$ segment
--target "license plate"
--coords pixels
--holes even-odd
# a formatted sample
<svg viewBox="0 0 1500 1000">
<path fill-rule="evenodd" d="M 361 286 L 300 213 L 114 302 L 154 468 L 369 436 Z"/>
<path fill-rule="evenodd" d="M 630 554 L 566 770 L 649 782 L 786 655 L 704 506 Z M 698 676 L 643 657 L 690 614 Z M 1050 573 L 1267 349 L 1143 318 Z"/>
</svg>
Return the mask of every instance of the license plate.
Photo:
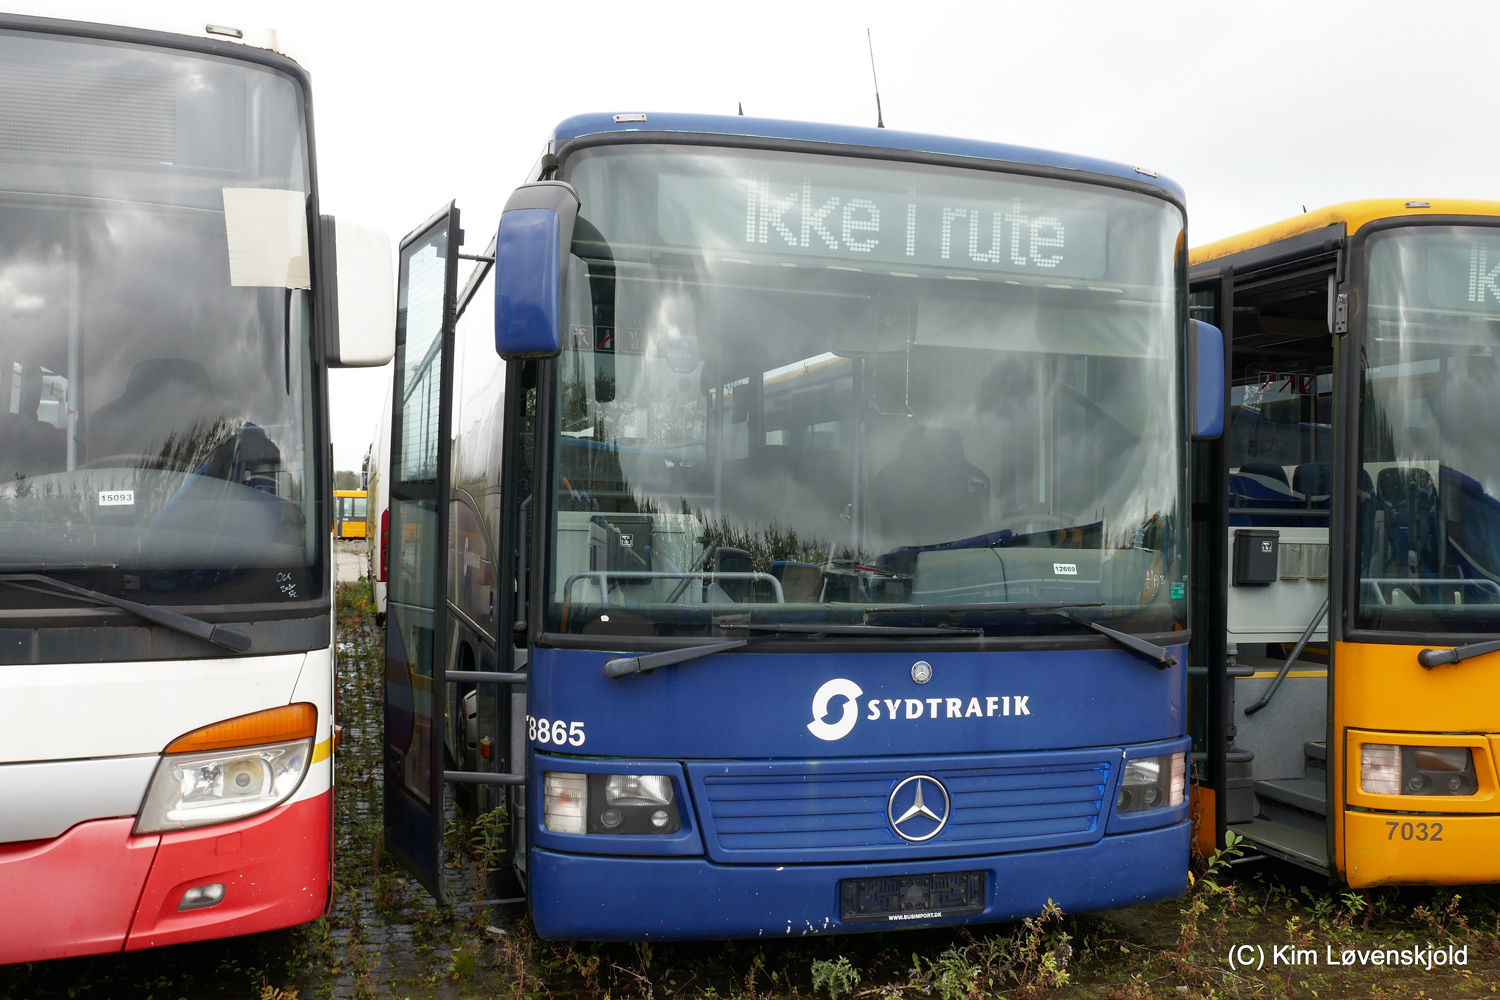
<svg viewBox="0 0 1500 1000">
<path fill-rule="evenodd" d="M 978 913 L 984 909 L 984 872 L 962 872 L 924 875 L 842 880 L 841 885 L 841 920 L 894 922 L 929 919 Z"/>
</svg>

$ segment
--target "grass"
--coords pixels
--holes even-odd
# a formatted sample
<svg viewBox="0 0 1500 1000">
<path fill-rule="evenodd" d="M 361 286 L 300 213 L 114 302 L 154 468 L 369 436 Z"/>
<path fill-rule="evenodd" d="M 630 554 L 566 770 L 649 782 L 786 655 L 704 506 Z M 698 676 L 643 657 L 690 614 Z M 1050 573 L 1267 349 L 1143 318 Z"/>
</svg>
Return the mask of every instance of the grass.
<svg viewBox="0 0 1500 1000">
<path fill-rule="evenodd" d="M 328 917 L 293 931 L 146 953 L 0 968 L 0 1000 L 101 996 L 112 1000 L 226 997 L 253 1000 L 321 1000 L 332 997 L 641 1000 L 978 1000 L 982 998 L 1153 998 L 1374 997 L 1500 997 L 1500 891 L 1486 887 L 1349 890 L 1266 858 L 1231 866 L 1246 853 L 1234 843 L 1195 868 L 1189 893 L 1182 899 L 1094 915 L 1070 915 L 1052 908 L 1019 922 L 952 929 L 804 938 L 794 941 L 615 944 L 543 942 L 520 914 L 495 929 L 492 914 L 476 906 L 438 910 L 421 887 L 385 855 L 381 832 L 381 746 L 383 643 L 373 626 L 368 585 L 362 582 L 338 590 L 339 710 L 346 737 L 337 759 L 335 901 Z M 499 863 L 496 846 L 507 817 L 498 812 L 472 818 L 454 814 L 447 830 L 449 893 L 454 899 L 484 899 L 485 873 Z M 1467 966 L 1426 969 L 1326 964 L 1327 950 L 1410 949 L 1430 945 L 1467 948 Z M 1259 948 L 1266 958 L 1260 968 L 1230 965 L 1231 948 Z M 1286 949 L 1287 961 L 1274 961 L 1277 947 Z"/>
</svg>

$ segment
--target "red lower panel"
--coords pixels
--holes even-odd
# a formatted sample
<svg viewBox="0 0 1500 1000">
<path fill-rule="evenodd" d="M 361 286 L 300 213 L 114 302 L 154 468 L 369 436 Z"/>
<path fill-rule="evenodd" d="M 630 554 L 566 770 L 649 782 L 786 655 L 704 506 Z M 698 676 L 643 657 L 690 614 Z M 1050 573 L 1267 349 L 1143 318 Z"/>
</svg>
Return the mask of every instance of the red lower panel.
<svg viewBox="0 0 1500 1000">
<path fill-rule="evenodd" d="M 284 928 L 312 920 L 323 915 L 328 897 L 330 860 L 331 794 L 326 793 L 241 822 L 163 835 L 125 947 L 128 951 Z M 222 902 L 212 907 L 181 912 L 177 909 L 187 889 L 220 882 L 227 888 Z"/>
<path fill-rule="evenodd" d="M 83 822 L 53 840 L 0 846 L 0 965 L 118 951 L 122 948 L 159 839 L 156 835 L 132 837 L 133 817 Z"/>
</svg>

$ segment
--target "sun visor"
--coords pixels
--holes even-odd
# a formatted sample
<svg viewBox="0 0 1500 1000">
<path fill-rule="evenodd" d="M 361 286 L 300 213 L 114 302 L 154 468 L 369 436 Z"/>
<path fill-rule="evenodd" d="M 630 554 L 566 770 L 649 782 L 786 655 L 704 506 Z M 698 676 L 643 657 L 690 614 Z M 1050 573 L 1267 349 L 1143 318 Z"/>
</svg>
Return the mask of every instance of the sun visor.
<svg viewBox="0 0 1500 1000">
<path fill-rule="evenodd" d="M 265 287 L 310 289 L 309 245 L 307 227 L 306 195 L 299 191 L 256 188 L 226 188 L 223 193 L 231 285 L 237 287 Z"/>
</svg>

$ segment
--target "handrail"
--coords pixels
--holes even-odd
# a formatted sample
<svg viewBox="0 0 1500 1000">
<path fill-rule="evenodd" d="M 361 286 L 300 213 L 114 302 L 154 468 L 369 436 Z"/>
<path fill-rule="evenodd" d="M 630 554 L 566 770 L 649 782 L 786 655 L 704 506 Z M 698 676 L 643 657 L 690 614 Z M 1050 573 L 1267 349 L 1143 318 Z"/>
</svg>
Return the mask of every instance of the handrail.
<svg viewBox="0 0 1500 1000">
<path fill-rule="evenodd" d="M 1370 586 L 1381 605 L 1389 604 L 1381 590 L 1382 586 L 1396 587 L 1401 586 L 1423 587 L 1442 586 L 1474 587 L 1494 592 L 1496 603 L 1500 603 L 1500 584 L 1488 579 L 1472 578 L 1429 578 L 1407 577 L 1361 577 L 1360 581 L 1361 587 Z"/>
<path fill-rule="evenodd" d="M 1259 701 L 1244 710 L 1244 715 L 1248 717 L 1265 708 L 1288 674 L 1293 664 L 1298 658 L 1314 633 L 1328 613 L 1331 598 L 1325 597 L 1318 611 L 1306 628 L 1289 656 Z"/>
<path fill-rule="evenodd" d="M 611 579 L 640 580 L 670 579 L 675 580 L 708 579 L 749 580 L 753 582 L 769 582 L 772 586 L 776 600 L 768 603 L 786 603 L 781 581 L 771 574 L 759 572 L 693 571 L 685 572 L 592 570 L 573 573 L 564 583 L 564 602 L 572 602 L 571 592 L 575 581 L 586 578 L 599 578 L 601 590 L 607 590 Z"/>
</svg>

